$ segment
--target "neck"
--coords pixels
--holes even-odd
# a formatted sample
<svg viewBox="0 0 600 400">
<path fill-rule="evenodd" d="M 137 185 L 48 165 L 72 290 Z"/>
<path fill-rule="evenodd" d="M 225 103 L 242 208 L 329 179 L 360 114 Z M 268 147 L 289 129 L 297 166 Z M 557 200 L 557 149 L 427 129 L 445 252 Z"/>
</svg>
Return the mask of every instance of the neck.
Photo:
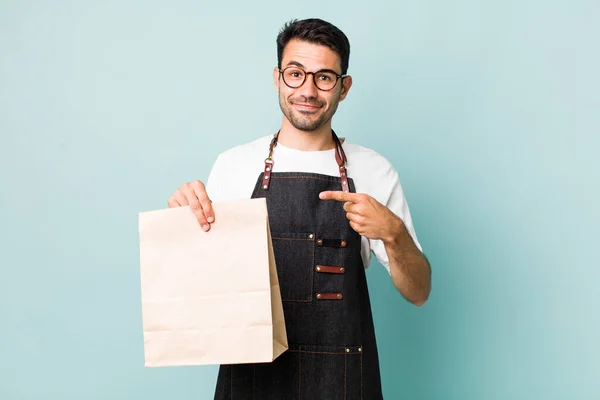
<svg viewBox="0 0 600 400">
<path fill-rule="evenodd" d="M 318 151 L 329 150 L 335 148 L 335 142 L 332 136 L 331 126 L 330 122 L 314 131 L 303 131 L 297 129 L 284 117 L 278 138 L 278 142 L 287 147 L 303 151 Z"/>
</svg>

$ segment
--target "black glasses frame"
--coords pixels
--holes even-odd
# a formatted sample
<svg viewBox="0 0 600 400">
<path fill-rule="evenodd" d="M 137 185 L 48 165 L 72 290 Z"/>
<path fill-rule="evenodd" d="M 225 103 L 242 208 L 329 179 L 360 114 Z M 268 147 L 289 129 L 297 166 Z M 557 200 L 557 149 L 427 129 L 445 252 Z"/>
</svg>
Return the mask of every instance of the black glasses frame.
<svg viewBox="0 0 600 400">
<path fill-rule="evenodd" d="M 342 75 L 338 74 L 334 71 L 328 69 L 324 70 L 320 70 L 315 72 L 308 72 L 304 70 L 304 69 L 294 65 L 291 65 L 283 69 L 278 68 L 280 74 L 285 84 L 290 88 L 296 89 L 302 86 L 306 81 L 308 75 L 313 75 L 313 82 L 318 89 L 322 91 L 331 91 L 336 87 L 339 80 L 348 76 L 346 75 Z M 304 72 L 304 78 L 302 82 L 297 86 L 293 86 L 289 85 L 285 79 L 284 71 L 291 68 L 298 69 Z M 324 72 L 332 73 L 336 76 L 336 80 L 333 86 L 329 89 L 321 89 L 317 83 L 315 78 L 317 74 Z"/>
</svg>

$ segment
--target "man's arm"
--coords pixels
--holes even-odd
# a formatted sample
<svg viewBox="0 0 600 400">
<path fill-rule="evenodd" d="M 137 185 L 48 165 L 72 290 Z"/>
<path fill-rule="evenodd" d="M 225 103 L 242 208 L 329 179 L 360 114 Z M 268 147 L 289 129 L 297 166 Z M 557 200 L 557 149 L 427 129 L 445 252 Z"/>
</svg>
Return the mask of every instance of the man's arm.
<svg viewBox="0 0 600 400">
<path fill-rule="evenodd" d="M 423 305 L 427 300 L 431 290 L 431 270 L 429 262 L 424 255 L 415 244 L 403 221 L 391 212 L 385 217 L 389 219 L 390 231 L 389 236 L 382 238 L 389 261 L 390 271 L 393 283 L 399 292 L 409 301 L 418 306 Z"/>
</svg>

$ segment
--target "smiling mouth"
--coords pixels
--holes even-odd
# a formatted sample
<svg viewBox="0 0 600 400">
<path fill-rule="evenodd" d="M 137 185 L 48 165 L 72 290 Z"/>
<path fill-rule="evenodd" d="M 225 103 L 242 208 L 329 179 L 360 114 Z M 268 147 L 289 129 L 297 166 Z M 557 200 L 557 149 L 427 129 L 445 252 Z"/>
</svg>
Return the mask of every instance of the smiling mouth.
<svg viewBox="0 0 600 400">
<path fill-rule="evenodd" d="M 297 110 L 302 111 L 313 112 L 319 109 L 320 107 L 308 104 L 305 104 L 293 103 L 294 106 Z"/>
</svg>

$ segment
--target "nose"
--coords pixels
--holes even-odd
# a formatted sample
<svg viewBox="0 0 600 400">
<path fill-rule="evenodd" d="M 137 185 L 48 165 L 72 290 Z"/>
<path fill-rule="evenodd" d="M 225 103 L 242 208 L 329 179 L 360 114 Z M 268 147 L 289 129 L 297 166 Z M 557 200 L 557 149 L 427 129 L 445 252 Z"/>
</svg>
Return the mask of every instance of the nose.
<svg viewBox="0 0 600 400">
<path fill-rule="evenodd" d="M 304 82 L 300 87 L 296 89 L 297 93 L 305 96 L 308 98 L 314 98 L 318 97 L 318 91 L 320 90 L 316 87 L 314 79 L 314 74 L 310 73 L 307 73 L 306 78 Z"/>
</svg>

